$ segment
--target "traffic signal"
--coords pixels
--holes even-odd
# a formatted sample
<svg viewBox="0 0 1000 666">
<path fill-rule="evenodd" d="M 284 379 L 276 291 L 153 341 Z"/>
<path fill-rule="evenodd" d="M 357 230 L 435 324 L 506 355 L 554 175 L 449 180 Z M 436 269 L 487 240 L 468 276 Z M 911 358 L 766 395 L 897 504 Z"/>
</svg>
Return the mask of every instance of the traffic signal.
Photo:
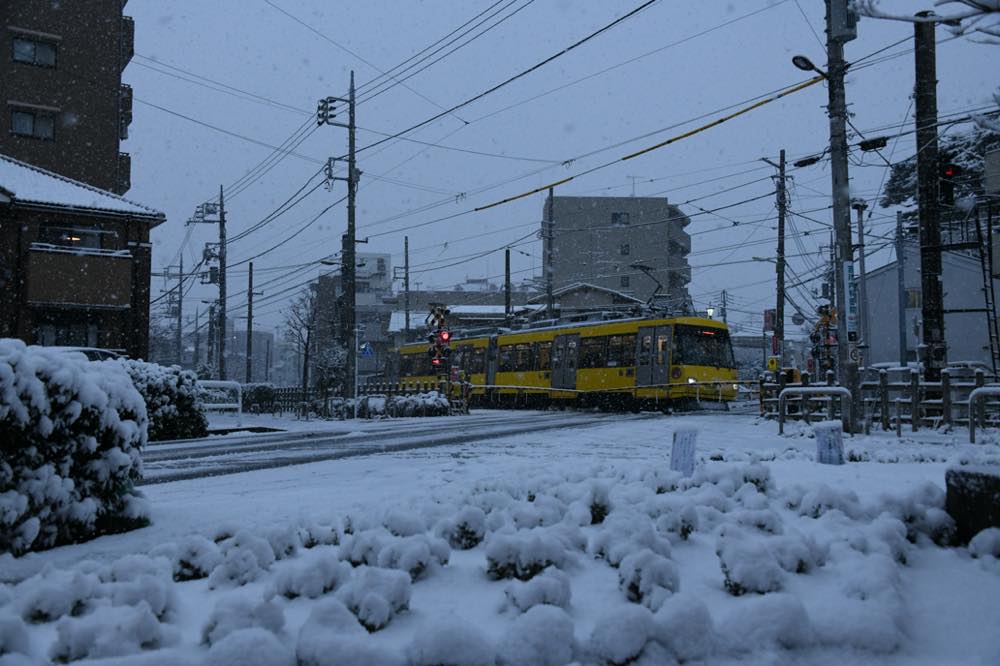
<svg viewBox="0 0 1000 666">
<path fill-rule="evenodd" d="M 319 100 L 317 106 L 317 125 L 319 126 L 330 123 L 336 116 L 335 108 L 334 106 L 336 99 L 332 97 L 328 97 Z"/>
<path fill-rule="evenodd" d="M 954 205 L 955 180 L 962 174 L 962 167 L 953 163 L 945 163 L 940 165 L 939 174 L 939 199 L 942 204 L 950 206 Z"/>
</svg>

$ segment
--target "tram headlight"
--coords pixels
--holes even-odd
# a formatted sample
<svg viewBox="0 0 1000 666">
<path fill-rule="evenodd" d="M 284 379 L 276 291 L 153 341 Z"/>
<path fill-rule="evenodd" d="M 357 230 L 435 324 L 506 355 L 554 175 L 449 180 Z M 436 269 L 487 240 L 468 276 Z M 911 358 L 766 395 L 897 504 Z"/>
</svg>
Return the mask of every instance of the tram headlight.
<svg viewBox="0 0 1000 666">
<path fill-rule="evenodd" d="M 737 384 L 733 384 L 732 386 L 733 390 L 738 391 L 739 389 L 739 385 Z"/>
<path fill-rule="evenodd" d="M 687 382 L 690 384 L 694 384 L 696 383 L 696 379 L 692 377 L 688 377 Z"/>
</svg>

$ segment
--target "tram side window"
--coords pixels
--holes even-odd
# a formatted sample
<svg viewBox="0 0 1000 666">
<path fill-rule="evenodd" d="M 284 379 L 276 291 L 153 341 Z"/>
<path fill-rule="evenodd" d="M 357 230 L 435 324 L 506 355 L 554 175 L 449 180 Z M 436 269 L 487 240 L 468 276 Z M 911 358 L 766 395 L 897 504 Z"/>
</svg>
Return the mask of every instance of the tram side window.
<svg viewBox="0 0 1000 666">
<path fill-rule="evenodd" d="M 608 338 L 608 342 L 607 367 L 625 367 L 634 365 L 635 341 L 635 335 L 613 335 Z"/>
<path fill-rule="evenodd" d="M 551 369 L 551 355 L 552 341 L 535 343 L 535 352 L 534 356 L 533 369 L 540 371 L 547 371 Z"/>
<path fill-rule="evenodd" d="M 485 372 L 485 356 L 486 350 L 483 348 L 477 348 L 472 351 L 468 369 L 467 371 L 471 374 L 480 374 Z"/>
<path fill-rule="evenodd" d="M 405 377 L 413 376 L 413 357 L 410 355 L 400 355 L 400 376 Z"/>
<path fill-rule="evenodd" d="M 582 338 L 580 344 L 580 355 L 579 368 L 602 368 L 606 366 L 607 362 L 607 347 L 608 337 L 598 337 Z"/>
<path fill-rule="evenodd" d="M 514 357 L 514 345 L 503 345 L 499 347 L 499 359 L 498 370 L 501 372 L 509 372 L 514 371 L 515 358 Z"/>
</svg>

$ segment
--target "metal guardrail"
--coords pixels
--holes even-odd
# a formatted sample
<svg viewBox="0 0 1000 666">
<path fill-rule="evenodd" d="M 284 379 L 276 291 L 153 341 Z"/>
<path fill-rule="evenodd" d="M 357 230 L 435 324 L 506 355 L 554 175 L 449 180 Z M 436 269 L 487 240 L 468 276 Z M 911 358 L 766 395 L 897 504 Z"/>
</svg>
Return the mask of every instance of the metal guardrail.
<svg viewBox="0 0 1000 666">
<path fill-rule="evenodd" d="M 779 434 L 783 436 L 783 431 L 786 413 L 787 399 L 792 396 L 808 396 L 812 395 L 829 396 L 839 396 L 841 400 L 841 415 L 845 430 L 852 433 L 851 393 L 847 388 L 836 386 L 810 386 L 808 387 L 794 387 L 784 388 L 780 393 L 778 399 L 778 412 Z M 803 405 L 807 405 L 807 401 L 803 401 Z"/>
<path fill-rule="evenodd" d="M 977 388 L 972 391 L 969 397 L 969 439 L 970 443 L 975 443 L 976 422 L 982 418 L 981 409 L 981 401 L 989 396 L 1000 397 L 1000 386 L 983 386 Z"/>
<path fill-rule="evenodd" d="M 220 389 L 235 389 L 236 397 L 236 402 L 211 402 L 203 403 L 203 407 L 208 411 L 220 411 L 235 410 L 237 413 L 237 426 L 241 426 L 242 416 L 242 385 L 238 382 L 233 381 L 211 380 L 198 380 L 197 385 L 202 388 L 211 389 L 215 388 Z"/>
</svg>

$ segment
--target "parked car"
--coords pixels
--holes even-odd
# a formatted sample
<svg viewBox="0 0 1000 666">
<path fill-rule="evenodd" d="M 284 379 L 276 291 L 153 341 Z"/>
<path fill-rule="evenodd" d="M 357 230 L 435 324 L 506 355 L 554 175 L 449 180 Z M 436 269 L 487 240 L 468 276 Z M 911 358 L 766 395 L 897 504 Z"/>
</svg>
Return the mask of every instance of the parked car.
<svg viewBox="0 0 1000 666">
<path fill-rule="evenodd" d="M 123 358 L 123 355 L 111 350 L 89 347 L 57 346 L 48 346 L 44 349 L 68 354 L 75 353 L 81 354 L 89 360 L 93 361 L 115 359 Z"/>
</svg>

